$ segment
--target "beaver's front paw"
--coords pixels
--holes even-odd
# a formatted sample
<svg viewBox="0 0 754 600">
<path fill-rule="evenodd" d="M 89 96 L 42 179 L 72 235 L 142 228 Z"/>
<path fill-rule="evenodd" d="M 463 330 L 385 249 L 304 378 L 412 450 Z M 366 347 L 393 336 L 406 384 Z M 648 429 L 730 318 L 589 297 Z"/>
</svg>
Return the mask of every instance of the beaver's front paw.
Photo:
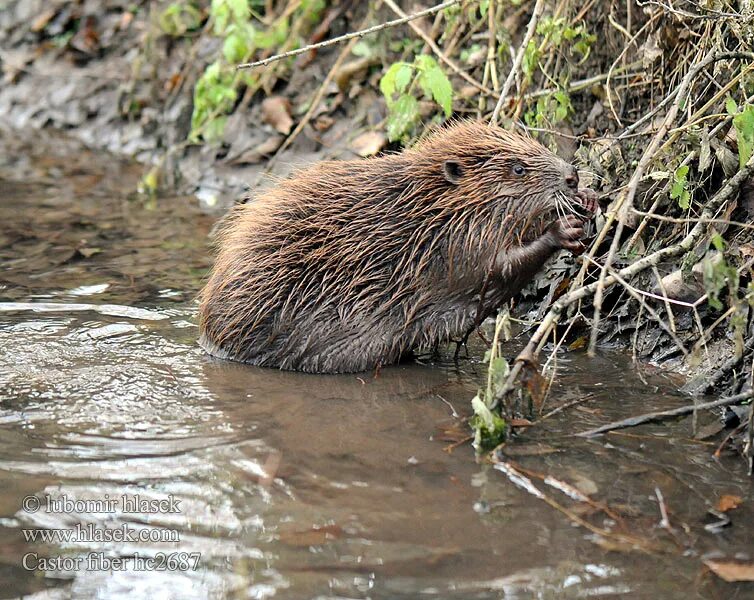
<svg viewBox="0 0 754 600">
<path fill-rule="evenodd" d="M 596 192 L 589 188 L 583 188 L 576 193 L 576 199 L 583 208 L 589 218 L 596 214 L 599 210 L 598 196 Z"/>
<path fill-rule="evenodd" d="M 559 218 L 551 225 L 548 231 L 558 248 L 564 248 L 576 254 L 583 252 L 585 247 L 581 240 L 584 235 L 584 222 L 582 218 L 576 215 L 568 215 Z"/>
</svg>

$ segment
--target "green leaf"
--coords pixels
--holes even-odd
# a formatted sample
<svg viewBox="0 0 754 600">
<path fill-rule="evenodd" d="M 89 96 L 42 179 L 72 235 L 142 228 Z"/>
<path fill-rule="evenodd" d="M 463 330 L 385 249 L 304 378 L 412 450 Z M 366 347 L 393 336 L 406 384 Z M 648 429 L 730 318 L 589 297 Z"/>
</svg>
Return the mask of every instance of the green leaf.
<svg viewBox="0 0 754 600">
<path fill-rule="evenodd" d="M 249 18 L 249 9 L 247 0 L 225 0 L 232 14 L 234 19 L 238 22 L 243 22 Z"/>
<path fill-rule="evenodd" d="M 382 78 L 380 82 L 380 88 L 389 107 L 392 103 L 392 97 L 395 92 L 402 93 L 407 86 L 413 73 L 412 66 L 406 63 L 398 62 L 390 66 L 388 70 Z"/>
<path fill-rule="evenodd" d="M 674 172 L 673 179 L 674 181 L 670 191 L 670 197 L 677 200 L 680 207 L 684 210 L 690 208 L 690 194 L 687 188 L 687 177 L 689 170 L 688 165 L 682 165 Z"/>
<path fill-rule="evenodd" d="M 189 137 L 192 141 L 196 141 L 200 135 L 204 135 L 205 139 L 209 139 L 210 135 L 216 134 L 225 126 L 214 122 L 213 116 L 228 113 L 233 109 L 237 98 L 237 92 L 235 88 L 235 78 L 234 71 L 228 67 L 224 67 L 217 61 L 207 67 L 204 73 L 197 82 L 194 91 L 194 109 L 192 115 L 192 130 Z M 209 134 L 205 131 L 199 131 L 205 127 L 213 129 Z"/>
<path fill-rule="evenodd" d="M 749 160 L 754 152 L 754 105 L 747 105 L 742 111 L 733 118 L 733 123 L 736 130 L 739 156 L 740 167 L 743 167 Z"/>
<path fill-rule="evenodd" d="M 171 4 L 163 11 L 158 16 L 158 23 L 161 29 L 170 36 L 179 36 L 184 35 L 187 31 L 196 29 L 200 24 L 201 20 L 201 16 L 198 10 L 190 4 L 184 5 L 176 2 Z"/>
<path fill-rule="evenodd" d="M 453 92 L 451 82 L 439 66 L 422 71 L 419 76 L 419 83 L 426 94 L 431 96 L 443 109 L 447 118 L 452 114 L 452 100 Z"/>
<path fill-rule="evenodd" d="M 373 56 L 374 52 L 371 46 L 364 41 L 362 40 L 355 44 L 351 52 L 356 56 L 367 58 Z"/>
<path fill-rule="evenodd" d="M 210 13 L 213 19 L 213 30 L 216 35 L 223 35 L 227 28 L 230 18 L 230 10 L 227 4 L 222 0 L 213 0 L 211 7 Z"/>
<path fill-rule="evenodd" d="M 538 65 L 539 57 L 539 52 L 538 47 L 534 40 L 530 40 L 524 53 L 522 64 L 524 73 L 529 77 L 533 75 Z"/>
<path fill-rule="evenodd" d="M 509 366 L 506 360 L 503 356 L 497 356 L 489 363 L 489 380 L 491 389 L 488 390 L 489 394 L 493 396 L 498 394 L 503 388 L 506 380 L 510 371 Z"/>
<path fill-rule="evenodd" d="M 582 33 L 583 28 L 580 26 L 578 27 L 566 27 L 563 32 L 563 36 L 566 40 L 570 41 L 574 39 Z"/>
<path fill-rule="evenodd" d="M 554 111 L 555 122 L 564 121 L 572 110 L 570 98 L 563 90 L 555 92 L 552 96 L 557 104 Z"/>
<path fill-rule="evenodd" d="M 390 113 L 387 120 L 387 133 L 389 141 L 396 141 L 402 138 L 419 117 L 418 103 L 415 97 L 404 94 L 399 97 L 397 101 L 390 106 Z"/>
<path fill-rule="evenodd" d="M 426 70 L 435 68 L 439 68 L 437 61 L 430 55 L 420 55 L 415 58 L 415 63 L 416 67 L 420 70 Z"/>
<path fill-rule="evenodd" d="M 475 413 L 469 422 L 475 433 L 474 445 L 479 451 L 489 450 L 497 446 L 505 440 L 507 431 L 507 424 L 504 419 L 490 410 L 478 394 L 472 401 L 472 407 Z"/>
<path fill-rule="evenodd" d="M 710 240 L 715 249 L 721 252 L 725 250 L 725 241 L 719 233 L 715 232 L 711 236 Z"/>
<path fill-rule="evenodd" d="M 398 70 L 395 77 L 395 88 L 398 93 L 402 93 L 405 91 L 409 84 L 413 75 L 413 70 L 411 66 L 407 64 L 403 63 Z"/>
<path fill-rule="evenodd" d="M 481 424 L 489 429 L 494 428 L 494 415 L 483 400 L 477 394 L 472 400 L 472 406 L 475 415 L 479 417 Z"/>
<path fill-rule="evenodd" d="M 250 49 L 247 45 L 245 37 L 237 32 L 233 32 L 226 37 L 223 46 L 223 54 L 226 60 L 230 63 L 237 63 L 241 62 L 247 57 L 250 52 Z"/>
<path fill-rule="evenodd" d="M 487 16 L 487 14 L 489 7 L 489 0 L 481 0 L 479 3 L 479 9 L 480 13 L 483 18 Z"/>
<path fill-rule="evenodd" d="M 395 82 L 397 72 L 400 67 L 398 63 L 394 63 L 387 71 L 380 81 L 380 89 L 387 102 L 388 106 L 390 106 L 392 102 L 392 96 L 395 90 L 396 85 Z"/>
<path fill-rule="evenodd" d="M 739 280 L 737 269 L 727 263 L 721 254 L 716 257 L 708 256 L 703 259 L 702 264 L 704 286 L 708 296 L 708 303 L 710 307 L 716 310 L 723 310 L 723 304 L 719 297 L 722 291 L 726 286 L 731 290 L 737 290 L 739 286 Z M 713 245 L 721 245 L 724 249 L 724 241 L 721 237 L 715 244 L 714 236 L 720 234 L 713 234 L 712 239 Z"/>
<path fill-rule="evenodd" d="M 734 99 L 729 96 L 726 100 L 725 106 L 728 114 L 732 116 L 737 114 L 738 110 L 737 105 Z"/>
<path fill-rule="evenodd" d="M 683 191 L 678 199 L 679 207 L 685 210 L 690 207 L 690 194 L 687 190 L 683 190 Z"/>
<path fill-rule="evenodd" d="M 278 23 L 276 27 L 267 29 L 263 31 L 256 31 L 254 34 L 254 44 L 257 48 L 261 48 L 264 50 L 271 48 L 275 48 L 283 44 L 288 36 L 288 19 L 284 19 Z"/>
<path fill-rule="evenodd" d="M 452 99 L 453 93 L 452 86 L 448 78 L 435 59 L 429 55 L 421 55 L 416 58 L 415 63 L 420 72 L 418 78 L 418 82 L 422 88 L 423 92 L 443 108 L 447 118 L 452 114 Z"/>
</svg>

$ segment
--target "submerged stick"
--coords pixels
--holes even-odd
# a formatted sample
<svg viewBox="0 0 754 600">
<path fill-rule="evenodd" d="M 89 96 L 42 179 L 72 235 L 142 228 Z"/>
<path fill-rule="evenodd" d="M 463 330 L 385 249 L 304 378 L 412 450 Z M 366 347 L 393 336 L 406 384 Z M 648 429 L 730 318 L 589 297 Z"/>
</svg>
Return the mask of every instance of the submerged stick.
<svg viewBox="0 0 754 600">
<path fill-rule="evenodd" d="M 692 413 L 696 411 L 728 406 L 738 404 L 754 397 L 754 391 L 748 391 L 737 395 L 705 403 L 692 405 L 687 405 L 670 410 L 647 413 L 607 424 L 597 428 L 575 434 L 578 437 L 590 437 L 614 430 L 632 427 L 651 422 L 663 420 Z"/>
<path fill-rule="evenodd" d="M 403 24 L 425 16 L 431 15 L 449 7 L 459 4 L 463 0 L 447 0 L 447 1 L 433 7 L 378 25 L 350 33 L 334 38 L 293 50 L 272 56 L 262 60 L 237 65 L 235 69 L 247 69 L 259 66 L 265 66 L 271 63 L 279 60 L 322 48 L 355 38 L 360 38 L 366 35 Z"/>
<path fill-rule="evenodd" d="M 602 537 L 644 552 L 654 553 L 661 549 L 650 541 L 610 530 L 594 525 L 575 512 L 549 496 L 536 487 L 530 479 L 510 463 L 493 457 L 493 468 L 506 475 L 515 486 L 525 491 L 563 514 L 573 523 L 584 528 L 593 533 Z M 552 479 L 549 484 L 559 484 L 554 486 L 573 500 L 586 503 L 595 507 L 596 503 L 573 487 L 557 480 Z"/>
</svg>

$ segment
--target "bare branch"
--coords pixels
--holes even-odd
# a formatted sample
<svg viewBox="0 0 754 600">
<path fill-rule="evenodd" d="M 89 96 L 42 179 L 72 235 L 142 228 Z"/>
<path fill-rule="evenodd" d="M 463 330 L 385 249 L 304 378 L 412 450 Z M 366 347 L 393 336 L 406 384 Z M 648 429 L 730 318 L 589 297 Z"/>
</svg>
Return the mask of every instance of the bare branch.
<svg viewBox="0 0 754 600">
<path fill-rule="evenodd" d="M 438 58 L 444 63 L 456 74 L 480 91 L 489 95 L 494 95 L 495 92 L 484 86 L 477 81 L 460 68 L 457 64 L 444 53 L 434 41 L 419 26 L 409 21 L 409 25 L 415 33 L 420 36 Z M 394 12 L 403 18 L 408 18 L 402 10 L 393 0 L 383 0 Z"/>
<path fill-rule="evenodd" d="M 490 121 L 491 125 L 497 124 L 500 113 L 507 98 L 516 76 L 520 68 L 526 49 L 536 30 L 537 24 L 544 10 L 545 0 L 537 0 L 533 13 L 528 25 L 527 30 L 516 55 L 512 66 L 499 97 Z"/>
<path fill-rule="evenodd" d="M 682 240 L 676 244 L 661 249 L 638 260 L 617 272 L 620 277 L 627 279 L 665 260 L 687 252 L 701 239 L 706 229 L 704 221 L 712 218 L 719 208 L 734 196 L 745 181 L 754 174 L 754 156 L 752 156 L 745 166 L 727 181 L 723 186 L 708 202 L 700 216 L 700 220 Z M 493 408 L 515 388 L 515 382 L 519 375 L 524 364 L 533 362 L 551 329 L 555 326 L 564 310 L 570 305 L 595 293 L 601 283 L 607 288 L 619 281 L 612 275 L 608 275 L 605 279 L 571 290 L 554 303 L 524 349 L 518 356 L 501 391 L 492 401 Z"/>
<path fill-rule="evenodd" d="M 638 186 L 661 144 L 665 136 L 676 117 L 691 88 L 693 82 L 699 74 L 712 64 L 721 60 L 737 58 L 752 59 L 752 53 L 733 52 L 715 53 L 710 52 L 691 67 L 684 77 L 674 94 L 674 100 L 657 132 L 642 155 L 625 191 L 618 200 L 614 210 L 608 217 L 601 235 L 612 226 L 613 222 L 617 220 L 615 231 L 608 255 L 603 265 L 594 297 L 594 311 L 592 328 L 589 346 L 590 354 L 594 353 L 596 348 L 603 297 L 608 268 L 612 265 L 617 253 L 623 229 L 628 213 L 632 208 Z"/>
<path fill-rule="evenodd" d="M 729 397 L 705 403 L 688 405 L 664 411 L 652 412 L 628 418 L 607 424 L 597 428 L 576 434 L 577 437 L 590 437 L 618 429 L 632 427 L 650 422 L 659 421 L 703 410 L 739 404 L 754 397 L 754 391 L 749 391 Z"/>
<path fill-rule="evenodd" d="M 245 63 L 237 65 L 236 69 L 248 69 L 260 66 L 265 66 L 273 62 L 286 58 L 322 48 L 355 38 L 359 38 L 385 29 L 395 27 L 422 17 L 430 15 L 455 5 L 459 4 L 462 0 L 448 0 L 435 6 L 410 15 L 405 15 L 401 18 L 368 28 L 300 48 L 272 56 L 262 60 L 249 63 Z"/>
</svg>

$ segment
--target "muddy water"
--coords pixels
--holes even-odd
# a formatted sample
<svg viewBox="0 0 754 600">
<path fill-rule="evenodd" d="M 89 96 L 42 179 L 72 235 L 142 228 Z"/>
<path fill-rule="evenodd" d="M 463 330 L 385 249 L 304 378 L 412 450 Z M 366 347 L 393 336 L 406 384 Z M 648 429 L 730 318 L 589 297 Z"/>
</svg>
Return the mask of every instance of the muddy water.
<svg viewBox="0 0 754 600">
<path fill-rule="evenodd" d="M 87 152 L 62 138 L 38 135 L 25 139 L 5 131 L 0 136 L 0 578 L 0 597 L 69 598 L 531 598 L 630 597 L 634 598 L 753 597 L 752 584 L 724 584 L 704 569 L 703 559 L 754 559 L 752 485 L 737 458 L 711 459 L 715 445 L 695 440 L 692 419 L 642 428 L 590 441 L 576 441 L 567 435 L 619 417 L 689 402 L 674 392 L 678 380 L 646 368 L 637 372 L 619 352 L 592 359 L 569 353 L 559 358 L 560 377 L 547 407 L 583 399 L 583 404 L 545 420 L 512 448 L 510 460 L 528 471 L 556 477 L 609 506 L 610 516 L 567 498 L 535 478 L 532 482 L 572 513 L 570 517 L 513 484 L 501 471 L 476 463 L 468 445 L 445 451 L 466 429 L 458 422 L 483 375 L 477 347 L 469 361 L 385 368 L 380 375 L 321 377 L 277 372 L 210 360 L 196 347 L 193 299 L 208 265 L 207 236 L 215 217 L 200 213 L 188 198 L 163 198 L 151 203 L 131 196 L 140 170 L 113 158 Z M 707 513 L 726 494 L 741 500 L 724 529 L 704 528 L 717 519 Z M 604 531 L 628 534 L 647 543 L 643 549 L 573 523 L 579 517 Z M 661 528 L 660 491 L 671 528 Z"/>
</svg>

